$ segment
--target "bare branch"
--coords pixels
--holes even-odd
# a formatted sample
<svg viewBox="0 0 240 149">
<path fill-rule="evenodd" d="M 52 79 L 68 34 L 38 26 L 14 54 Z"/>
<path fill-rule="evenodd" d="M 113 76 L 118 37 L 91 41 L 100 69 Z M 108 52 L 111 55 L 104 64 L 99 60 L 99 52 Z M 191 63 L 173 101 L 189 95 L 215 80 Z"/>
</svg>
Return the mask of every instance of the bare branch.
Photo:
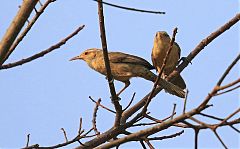
<svg viewBox="0 0 240 149">
<path fill-rule="evenodd" d="M 156 137 L 152 138 L 147 138 L 150 140 L 162 140 L 171 138 L 175 138 L 175 137 L 179 136 L 184 133 L 184 130 L 181 131 L 167 136 Z"/>
<path fill-rule="evenodd" d="M 97 130 L 96 121 L 98 108 L 101 101 L 101 98 L 99 98 L 94 109 L 93 115 L 93 119 L 92 122 L 93 128 L 95 132 L 96 135 L 99 135 L 101 133 Z"/>
<path fill-rule="evenodd" d="M 185 113 L 186 109 L 187 100 L 189 91 L 190 90 L 186 89 L 186 92 L 184 100 L 183 113 Z"/>
<path fill-rule="evenodd" d="M 80 118 L 79 128 L 78 133 L 79 136 L 83 133 L 82 128 L 82 118 Z"/>
<path fill-rule="evenodd" d="M 238 79 L 223 86 L 221 86 L 217 89 L 220 90 L 218 91 L 223 90 L 227 88 L 231 87 L 240 82 L 240 78 L 238 78 Z"/>
<path fill-rule="evenodd" d="M 144 139 L 144 143 L 145 141 L 147 145 L 148 145 L 149 149 L 155 149 L 148 139 Z"/>
<path fill-rule="evenodd" d="M 202 113 L 199 113 L 200 115 L 210 118 L 221 121 L 224 119 L 220 118 L 210 115 Z"/>
<path fill-rule="evenodd" d="M 132 103 L 134 99 L 136 92 L 134 92 L 132 97 L 129 103 L 123 110 L 124 111 L 128 109 Z"/>
<path fill-rule="evenodd" d="M 239 108 L 227 117 L 220 123 L 216 126 L 216 128 L 223 124 L 227 122 L 227 120 L 228 120 L 239 112 L 240 112 L 240 108 Z"/>
<path fill-rule="evenodd" d="M 239 88 L 240 86 L 240 85 L 237 86 L 232 88 L 228 90 L 218 93 L 213 96 L 216 96 L 221 95 L 232 91 Z"/>
<path fill-rule="evenodd" d="M 0 43 L 0 66 L 4 63 L 4 59 L 11 46 L 21 30 L 27 20 L 34 8 L 38 1 L 39 0 L 24 0 L 17 14 L 10 25 L 2 39 Z"/>
<path fill-rule="evenodd" d="M 104 58 L 104 61 L 106 69 L 107 74 L 107 78 L 109 85 L 111 95 L 111 99 L 114 105 L 116 111 L 115 124 L 113 125 L 118 126 L 120 125 L 120 121 L 122 113 L 122 106 L 120 104 L 116 95 L 116 93 L 113 81 L 113 77 L 111 71 L 109 60 L 107 46 L 106 36 L 105 31 L 104 18 L 103 11 L 102 0 L 99 0 L 98 3 L 98 8 L 99 22 L 101 37 L 102 46 Z"/>
<path fill-rule="evenodd" d="M 107 110 L 108 111 L 110 111 L 112 113 L 116 113 L 116 112 L 105 106 L 100 103 L 98 103 L 90 96 L 89 95 L 89 99 L 96 104 L 97 104 L 101 107 Z"/>
<path fill-rule="evenodd" d="M 173 108 L 173 110 L 171 115 L 171 119 L 173 119 L 174 114 L 175 116 L 176 110 L 176 103 L 174 103 Z"/>
<path fill-rule="evenodd" d="M 23 31 L 14 42 L 11 46 L 6 55 L 4 58 L 4 60 L 5 62 L 8 58 L 18 45 L 23 39 L 30 30 L 35 23 L 38 19 L 40 16 L 51 2 L 53 2 L 53 0 L 47 0 L 44 4 L 43 6 L 39 0 L 38 2 L 40 3 L 41 7 L 38 12 L 36 9 L 35 11 L 37 12 L 35 16 L 30 20 L 32 21 L 29 21 L 27 26 Z"/>
<path fill-rule="evenodd" d="M 220 86 L 223 81 L 230 71 L 240 58 L 240 54 L 238 54 L 238 55 L 235 59 L 228 67 L 222 76 L 219 80 L 217 84 L 217 86 Z M 240 15 L 239 13 L 236 17 L 238 16 L 238 21 L 240 19 Z"/>
<path fill-rule="evenodd" d="M 78 34 L 78 32 L 82 30 L 83 29 L 85 25 L 83 25 L 78 28 L 72 33 L 62 40 L 56 44 L 43 51 L 40 52 L 29 57 L 16 62 L 11 63 L 0 66 L 0 69 L 6 69 L 14 67 L 27 63 L 36 59 L 42 57 L 47 54 L 59 48 L 63 45 L 70 39 L 74 36 Z"/>
<path fill-rule="evenodd" d="M 133 8 L 121 6 L 109 3 L 98 0 L 94 0 L 92 1 L 100 2 L 107 5 L 118 8 L 132 11 L 145 12 L 146 13 L 161 14 L 165 14 L 165 12 L 157 11 L 145 10 Z"/>
<path fill-rule="evenodd" d="M 30 146 L 29 145 L 30 138 L 30 134 L 27 135 L 27 140 L 26 147 Z"/>
<path fill-rule="evenodd" d="M 143 149 L 147 149 L 143 141 L 141 140 L 140 142 L 143 148 Z"/>
<path fill-rule="evenodd" d="M 66 142 L 68 142 L 68 140 L 65 129 L 63 128 L 60 129 L 63 131 L 64 137 Z"/>
<path fill-rule="evenodd" d="M 221 143 L 225 149 L 229 149 L 228 148 L 220 137 L 216 131 L 215 129 L 214 131 L 213 131 L 216 136 Z"/>
<path fill-rule="evenodd" d="M 194 139 L 194 148 L 197 149 L 198 147 L 198 139 L 199 129 L 194 129 L 195 136 Z"/>
</svg>

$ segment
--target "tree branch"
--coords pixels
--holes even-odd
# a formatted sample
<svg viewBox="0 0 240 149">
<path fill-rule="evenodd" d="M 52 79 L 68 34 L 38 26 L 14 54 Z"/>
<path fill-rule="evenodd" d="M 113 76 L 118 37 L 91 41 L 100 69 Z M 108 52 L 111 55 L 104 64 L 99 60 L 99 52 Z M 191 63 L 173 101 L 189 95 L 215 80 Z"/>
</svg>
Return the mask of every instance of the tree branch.
<svg viewBox="0 0 240 149">
<path fill-rule="evenodd" d="M 238 14 L 225 24 L 212 33 L 207 37 L 200 42 L 192 51 L 187 57 L 187 61 L 183 61 L 177 68 L 177 70 L 174 70 L 167 78 L 167 80 L 170 80 L 175 77 L 179 73 L 186 67 L 187 67 L 190 62 L 194 59 L 197 54 L 203 50 L 205 46 L 206 46 L 228 29 L 235 24 L 240 20 L 240 13 L 238 13 Z M 122 114 L 122 118 L 121 123 L 125 123 L 128 118 L 133 115 L 137 111 L 144 106 L 150 94 L 150 93 L 148 94 L 136 104 L 127 110 Z M 163 89 L 159 87 L 157 87 L 157 88 L 153 97 L 157 94 Z"/>
<path fill-rule="evenodd" d="M 18 45 L 23 39 L 30 30 L 35 23 L 38 19 L 40 16 L 51 2 L 53 2 L 56 0 L 48 0 L 43 4 L 45 5 L 41 5 L 41 3 L 40 3 L 41 7 L 36 13 L 32 20 L 29 22 L 27 26 L 24 30 L 18 37 L 15 41 L 11 46 L 6 55 L 4 58 L 4 60 L 5 62 L 8 58 Z M 39 2 L 41 1 L 39 0 Z"/>
<path fill-rule="evenodd" d="M 0 43 L 0 66 L 4 63 L 4 59 L 9 50 L 9 49 L 13 43 L 24 25 L 34 8 L 38 1 L 39 0 L 24 0 L 17 14 L 10 25 L 2 39 Z"/>
<path fill-rule="evenodd" d="M 156 14 L 165 14 L 165 12 L 157 11 L 144 10 L 140 9 L 133 8 L 121 6 L 109 3 L 98 0 L 94 0 L 92 1 L 100 2 L 106 5 L 112 6 L 113 7 L 127 10 L 134 11 L 142 12 Z"/>
<path fill-rule="evenodd" d="M 29 62 L 44 56 L 45 55 L 59 48 L 63 45 L 70 39 L 74 36 L 78 34 L 78 32 L 82 30 L 83 29 L 85 25 L 83 25 L 81 26 L 72 33 L 62 40 L 56 44 L 43 51 L 42 51 L 27 58 L 11 63 L 10 63 L 0 66 L 0 69 L 6 69 L 18 66 Z"/>
<path fill-rule="evenodd" d="M 106 69 L 107 74 L 107 78 L 109 85 L 112 101 L 114 105 L 116 112 L 115 122 L 114 126 L 118 126 L 120 125 L 120 121 L 122 112 L 122 106 L 120 104 L 116 95 L 116 93 L 113 81 L 113 77 L 111 71 L 109 60 L 107 46 L 106 36 L 105 31 L 104 18 L 103 11 L 102 0 L 99 0 L 98 3 L 98 8 L 99 22 L 101 37 L 102 47 L 103 51 L 104 61 Z"/>
</svg>

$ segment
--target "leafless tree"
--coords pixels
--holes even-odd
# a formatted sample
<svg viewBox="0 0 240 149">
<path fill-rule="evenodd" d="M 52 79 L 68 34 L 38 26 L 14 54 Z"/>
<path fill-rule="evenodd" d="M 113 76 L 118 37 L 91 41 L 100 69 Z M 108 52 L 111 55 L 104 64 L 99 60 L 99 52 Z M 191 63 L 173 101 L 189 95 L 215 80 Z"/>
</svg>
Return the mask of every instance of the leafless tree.
<svg viewBox="0 0 240 149">
<path fill-rule="evenodd" d="M 67 132 L 62 128 L 63 133 L 65 138 L 65 142 L 56 145 L 44 147 L 38 144 L 29 145 L 30 133 L 27 137 L 27 142 L 25 148 L 58 148 L 66 146 L 75 142 L 79 142 L 77 149 L 88 148 L 109 148 L 114 147 L 118 148 L 121 144 L 133 141 L 138 142 L 142 145 L 142 148 L 154 148 L 152 141 L 160 141 L 164 139 L 169 139 L 181 136 L 183 134 L 185 129 L 193 129 L 195 133 L 195 148 L 198 148 L 198 135 L 200 130 L 208 129 L 212 131 L 224 148 L 227 148 L 227 145 L 218 133 L 218 128 L 223 127 L 231 127 L 236 133 L 240 132 L 235 126 L 240 123 L 240 118 L 233 119 L 231 118 L 240 112 L 240 108 L 234 110 L 227 116 L 223 118 L 220 118 L 216 115 L 212 115 L 204 113 L 204 110 L 213 106 L 209 102 L 215 97 L 239 89 L 240 77 L 224 85 L 222 83 L 240 58 L 240 54 L 236 55 L 228 67 L 219 79 L 215 86 L 210 92 L 202 101 L 198 106 L 186 112 L 187 98 L 187 93 L 184 101 L 183 112 L 177 114 L 175 110 L 176 106 L 175 104 L 173 110 L 163 119 L 159 119 L 150 115 L 151 109 L 148 108 L 149 104 L 162 89 L 162 88 L 155 83 L 151 91 L 143 98 L 139 100 L 136 104 L 132 105 L 135 95 L 133 95 L 127 107 L 123 108 L 116 96 L 111 69 L 109 63 L 106 37 L 105 32 L 103 8 L 103 4 L 122 9 L 126 9 L 132 11 L 138 11 L 146 13 L 156 13 L 164 14 L 164 12 L 157 12 L 125 7 L 100 1 L 97 1 L 99 18 L 99 24 L 101 35 L 102 46 L 107 73 L 107 82 L 108 80 L 111 96 L 111 100 L 115 109 L 113 110 L 101 104 L 101 99 L 95 100 L 90 96 L 88 98 L 96 104 L 92 117 L 92 128 L 86 132 L 82 127 L 82 120 L 80 117 L 80 124 L 79 129 L 75 138 L 71 139 L 67 138 Z M 17 14 L 0 42 L 0 69 L 9 69 L 30 62 L 43 56 L 54 50 L 59 48 L 63 45 L 70 39 L 76 35 L 84 28 L 84 25 L 81 26 L 62 40 L 46 49 L 27 58 L 11 63 L 5 64 L 5 62 L 25 36 L 44 11 L 54 0 L 46 0 L 43 4 L 37 0 L 24 0 Z M 165 80 L 172 82 L 177 74 L 181 73 L 196 56 L 210 43 L 224 32 L 228 30 L 240 20 L 240 14 L 238 13 L 232 19 L 205 38 L 191 51 L 187 57 L 187 61 L 183 61 Z M 115 121 L 112 127 L 110 125 L 108 130 L 104 132 L 100 132 L 97 128 L 97 121 L 96 123 L 97 113 L 99 108 L 103 108 L 109 112 L 115 114 Z M 181 131 L 165 136 L 153 137 L 153 135 L 166 129 L 170 129 L 173 127 L 181 128 Z M 213 125 L 199 119 L 199 116 L 219 121 Z M 178 29 L 174 29 L 171 42 L 168 50 L 170 51 Z M 141 130 L 134 132 L 129 131 L 129 128 L 137 128 Z M 38 11 L 35 7 L 38 2 L 41 7 Z M 152 121 L 148 123 L 141 122 L 146 119 Z M 29 15 L 35 12 L 35 14 L 30 20 Z M 165 58 L 165 64 L 168 57 L 168 53 Z M 27 26 L 22 30 L 23 26 L 27 23 Z M 88 141 L 84 141 L 87 137 Z"/>
</svg>

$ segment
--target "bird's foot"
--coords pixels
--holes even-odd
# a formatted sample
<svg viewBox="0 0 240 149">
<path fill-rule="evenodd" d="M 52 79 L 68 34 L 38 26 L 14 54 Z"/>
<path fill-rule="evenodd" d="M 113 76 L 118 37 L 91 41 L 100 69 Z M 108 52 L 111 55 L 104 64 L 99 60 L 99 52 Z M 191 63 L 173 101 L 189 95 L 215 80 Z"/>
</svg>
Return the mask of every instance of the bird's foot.
<svg viewBox="0 0 240 149">
<path fill-rule="evenodd" d="M 181 57 L 178 62 L 179 65 L 181 61 L 185 62 L 185 61 L 191 64 L 193 63 L 186 57 Z"/>
</svg>

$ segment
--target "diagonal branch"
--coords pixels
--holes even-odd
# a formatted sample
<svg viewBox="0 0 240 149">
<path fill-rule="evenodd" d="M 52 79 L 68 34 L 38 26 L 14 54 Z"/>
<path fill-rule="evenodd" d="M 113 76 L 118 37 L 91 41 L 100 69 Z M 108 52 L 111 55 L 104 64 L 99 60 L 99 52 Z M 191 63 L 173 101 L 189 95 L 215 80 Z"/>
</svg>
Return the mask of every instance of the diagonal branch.
<svg viewBox="0 0 240 149">
<path fill-rule="evenodd" d="M 158 85 L 159 80 L 160 80 L 164 69 L 166 65 L 166 63 L 169 57 L 171 50 L 172 50 L 175 39 L 176 34 L 177 32 L 177 28 L 174 28 L 173 33 L 171 40 L 169 44 L 169 47 L 163 61 L 163 63 L 160 70 L 162 70 L 159 73 L 157 78 L 152 89 L 150 94 L 142 111 L 142 113 L 146 113 L 147 109 L 147 107 L 148 107 L 150 103 L 152 98 L 154 97 L 154 93 Z"/>
<path fill-rule="evenodd" d="M 4 60 L 5 62 L 8 58 L 18 45 L 23 39 L 30 30 L 35 23 L 38 19 L 40 16 L 51 2 L 53 2 L 56 0 L 48 0 L 43 4 L 45 5 L 41 5 L 41 4 L 40 2 L 41 8 L 36 13 L 32 20 L 29 22 L 27 26 L 23 31 L 18 37 L 15 41 L 11 46 L 6 55 L 4 58 Z"/>
<path fill-rule="evenodd" d="M 116 128 L 112 128 L 107 131 L 103 133 L 98 137 L 84 143 L 84 145 L 89 146 L 93 148 L 97 146 L 100 148 L 108 148 L 127 142 L 128 140 L 132 140 L 138 137 L 148 136 L 148 135 L 168 128 L 193 116 L 194 115 L 199 113 L 210 106 L 206 105 L 203 105 L 205 106 L 198 107 L 192 110 L 174 118 L 166 121 L 162 123 L 155 125 L 154 126 L 135 133 L 134 133 L 122 138 L 120 138 L 109 143 L 103 144 L 105 145 L 99 146 L 99 145 L 105 142 L 106 140 L 107 139 L 112 138 L 119 134 L 120 131 L 121 133 L 121 127 Z M 174 77 L 186 67 L 192 59 L 194 59 L 197 54 L 202 51 L 205 46 L 206 46 L 212 41 L 228 29 L 240 20 L 240 13 L 233 18 L 228 22 L 214 32 L 206 38 L 200 43 L 197 46 L 188 56 L 188 61 L 185 61 L 180 64 L 177 69 L 179 71 L 175 71 L 168 77 L 168 81 L 169 80 Z M 148 98 L 150 93 L 147 95 L 136 104 L 124 112 L 123 115 L 121 122 L 122 124 L 126 124 L 127 119 L 135 113 L 144 106 Z M 210 96 L 207 96 L 204 100 L 204 101 L 210 99 L 215 92 L 211 91 Z M 237 120 L 230 124 L 235 124 L 240 122 L 239 118 Z M 155 95 L 161 90 L 161 88 L 157 88 Z M 80 149 L 85 147 L 80 146 L 76 149 Z"/>
<path fill-rule="evenodd" d="M 11 63 L 10 63 L 0 66 L 0 69 L 6 69 L 14 67 L 27 63 L 36 59 L 42 57 L 47 54 L 59 48 L 63 45 L 70 39 L 74 36 L 78 34 L 78 32 L 82 30 L 83 29 L 85 25 L 83 25 L 78 28 L 72 33 L 62 40 L 56 44 L 43 51 L 42 51 L 27 58 Z"/>
<path fill-rule="evenodd" d="M 182 62 L 177 68 L 177 70 L 174 70 L 167 78 L 167 80 L 170 80 L 175 77 L 179 73 L 186 67 L 187 67 L 191 60 L 192 61 L 197 55 L 197 54 L 203 50 L 205 46 L 206 46 L 210 43 L 216 38 L 235 24 L 240 20 L 240 13 L 238 13 L 238 14 L 225 24 L 212 33 L 207 37 L 200 42 L 191 52 L 187 57 L 187 61 Z M 123 123 L 131 116 L 137 111 L 144 106 L 150 94 L 150 93 L 147 95 L 136 104 L 123 113 L 122 119 L 122 123 Z M 154 96 L 155 96 L 162 90 L 159 86 L 155 91 Z"/>
<path fill-rule="evenodd" d="M 96 101 L 90 96 L 89 95 L 89 99 L 96 104 L 106 110 L 111 112 L 112 113 L 116 113 L 116 112 L 105 106 L 100 103 L 99 103 Z"/>
<path fill-rule="evenodd" d="M 4 59 L 9 50 L 9 49 L 12 45 L 22 28 L 33 10 L 38 1 L 39 0 L 24 0 L 17 14 L 10 25 L 2 39 L 0 43 L 0 67 L 4 62 L 5 61 Z"/>
<path fill-rule="evenodd" d="M 238 61 L 240 58 L 240 54 L 238 54 L 238 55 L 232 63 L 231 63 L 222 76 L 219 80 L 217 84 L 219 87 L 223 81 L 232 68 Z M 240 14 L 238 14 L 238 19 L 240 19 Z"/>
<path fill-rule="evenodd" d="M 240 85 L 237 86 L 222 92 L 220 92 L 214 95 L 216 96 L 230 92 L 236 89 L 240 88 Z"/>
</svg>

